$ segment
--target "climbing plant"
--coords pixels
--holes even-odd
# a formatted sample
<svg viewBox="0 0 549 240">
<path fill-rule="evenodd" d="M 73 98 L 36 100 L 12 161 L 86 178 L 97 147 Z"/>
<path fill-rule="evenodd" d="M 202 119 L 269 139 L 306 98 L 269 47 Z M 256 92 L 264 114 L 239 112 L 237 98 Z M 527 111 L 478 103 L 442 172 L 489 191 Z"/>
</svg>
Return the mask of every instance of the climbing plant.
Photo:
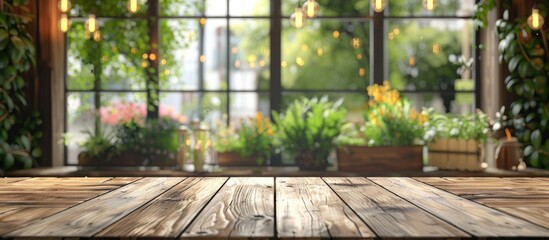
<svg viewBox="0 0 549 240">
<path fill-rule="evenodd" d="M 549 50 L 547 38 L 549 31 L 546 24 L 539 30 L 532 30 L 527 23 L 527 17 L 519 17 L 512 19 L 508 18 L 511 5 L 510 1 L 503 1 L 502 5 L 506 10 L 502 19 L 497 20 L 496 25 L 500 40 L 498 48 L 500 61 L 506 63 L 509 73 L 504 82 L 506 89 L 515 96 L 515 100 L 511 103 L 508 113 L 510 120 L 506 122 L 508 127 L 512 128 L 515 135 L 523 145 L 525 161 L 529 166 L 549 169 L 549 64 Z M 494 0 L 480 2 L 485 5 L 478 8 L 482 10 L 480 21 L 486 21 L 486 15 L 490 8 L 495 7 Z M 542 16 L 547 16 L 549 4 L 545 2 L 541 2 L 537 5 Z"/>
<path fill-rule="evenodd" d="M 26 83 L 23 76 L 35 63 L 35 50 L 32 37 L 28 32 L 27 27 L 31 22 L 32 18 L 26 5 L 29 0 L 0 0 L 0 53 L 0 176 L 6 170 L 13 168 L 29 168 L 35 165 L 36 160 L 41 154 L 41 150 L 38 146 L 41 135 L 39 128 L 41 121 L 37 113 L 26 115 L 23 110 L 27 105 L 25 90 Z"/>
</svg>

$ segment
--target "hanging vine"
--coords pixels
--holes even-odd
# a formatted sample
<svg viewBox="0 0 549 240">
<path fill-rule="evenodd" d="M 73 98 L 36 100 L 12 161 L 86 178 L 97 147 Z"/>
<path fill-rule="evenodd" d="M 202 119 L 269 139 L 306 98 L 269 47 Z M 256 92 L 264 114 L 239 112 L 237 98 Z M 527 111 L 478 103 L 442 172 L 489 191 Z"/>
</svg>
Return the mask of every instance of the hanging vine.
<svg viewBox="0 0 549 240">
<path fill-rule="evenodd" d="M 37 113 L 34 113 L 29 116 L 24 116 L 23 110 L 27 105 L 27 101 L 25 95 L 25 87 L 26 83 L 22 75 L 31 69 L 31 66 L 35 64 L 35 50 L 32 38 L 27 29 L 27 25 L 33 20 L 26 5 L 28 0 L 0 0 L 0 42 L 0 175 L 3 175 L 3 171 L 13 168 L 29 168 L 36 164 L 35 161 L 41 154 L 41 150 L 37 147 L 42 133 L 38 130 L 41 121 Z"/>
</svg>

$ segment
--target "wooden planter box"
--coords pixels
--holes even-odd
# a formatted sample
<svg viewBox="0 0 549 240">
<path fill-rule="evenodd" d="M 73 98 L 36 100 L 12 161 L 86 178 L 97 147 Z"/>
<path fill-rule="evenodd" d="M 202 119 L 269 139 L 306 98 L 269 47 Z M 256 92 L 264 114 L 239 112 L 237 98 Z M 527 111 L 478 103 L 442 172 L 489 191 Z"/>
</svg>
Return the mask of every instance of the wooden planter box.
<svg viewBox="0 0 549 240">
<path fill-rule="evenodd" d="M 484 149 L 483 145 L 474 140 L 452 139 L 440 139 L 428 145 L 429 153 L 429 165 L 437 167 L 444 170 L 482 171 L 485 170 L 486 166 L 485 160 Z"/>
<path fill-rule="evenodd" d="M 411 146 L 401 146 L 395 147 L 391 146 L 381 147 L 345 146 L 337 147 L 338 171 L 363 172 L 385 172 L 389 171 L 400 172 L 423 171 L 423 146 L 417 145 Z"/>
<path fill-rule="evenodd" d="M 244 157 L 239 154 L 240 153 L 234 152 L 229 152 L 219 153 L 218 151 L 217 156 L 218 165 L 223 166 L 258 166 L 257 162 L 257 158 L 256 156 Z"/>
<path fill-rule="evenodd" d="M 106 157 L 94 157 L 90 156 L 87 152 L 81 152 L 78 156 L 79 166 L 107 167 L 122 167 L 147 166 L 170 167 L 176 167 L 177 163 L 175 157 L 175 153 L 171 156 L 160 155 L 156 156 L 152 156 L 148 157 L 138 153 L 130 151 L 126 151 L 114 156 L 109 159 Z"/>
</svg>

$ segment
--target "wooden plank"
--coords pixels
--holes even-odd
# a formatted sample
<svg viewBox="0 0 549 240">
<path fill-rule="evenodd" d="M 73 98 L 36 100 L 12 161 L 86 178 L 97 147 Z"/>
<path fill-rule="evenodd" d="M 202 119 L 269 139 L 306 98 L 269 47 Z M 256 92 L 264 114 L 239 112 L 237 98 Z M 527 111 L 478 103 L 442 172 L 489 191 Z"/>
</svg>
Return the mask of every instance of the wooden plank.
<svg viewBox="0 0 549 240">
<path fill-rule="evenodd" d="M 230 178 L 203 210 L 183 233 L 183 238 L 196 236 L 212 238 L 214 237 L 218 238 L 252 237 L 256 238 L 263 237 L 274 237 L 274 178 L 261 177 L 259 178 Z"/>
<path fill-rule="evenodd" d="M 11 177 L 7 178 L 0 178 L 0 184 L 5 184 L 17 182 L 22 181 L 29 179 L 28 177 Z"/>
<path fill-rule="evenodd" d="M 202 209 L 227 180 L 227 178 L 220 177 L 218 178 L 188 178 L 150 202 L 99 233 L 94 237 L 169 237 L 174 238 L 180 235 L 192 220 Z"/>
<path fill-rule="evenodd" d="M 6 237 L 90 237 L 128 214 L 137 208 L 146 203 L 183 180 L 183 178 L 144 178 L 98 197 L 46 218 L 7 234 Z"/>
<path fill-rule="evenodd" d="M 277 224 L 277 237 L 282 238 L 334 238 L 338 237 L 353 238 L 372 238 L 376 236 L 368 227 L 320 178 L 276 178 L 276 190 L 277 198 L 276 202 Z"/>
<path fill-rule="evenodd" d="M 488 207 L 468 200 L 409 178 L 368 178 L 371 180 L 390 191 L 427 211 L 474 236 L 481 237 L 549 237 L 549 230 L 533 224 L 526 221 L 509 215 Z"/>
<path fill-rule="evenodd" d="M 14 209 L 11 211 L 0 215 L 0 237 L 7 233 L 19 227 L 26 224 L 54 214 L 62 211 L 71 206 L 69 205 L 64 207 L 44 208 L 33 208 L 35 207 L 19 208 Z"/>
<path fill-rule="evenodd" d="M 384 189 L 364 178 L 323 178 L 326 182 L 358 215 L 379 237 L 401 238 L 402 237 L 422 237 L 437 238 L 468 237 L 469 235 L 437 218 L 388 191 Z"/>
<path fill-rule="evenodd" d="M 497 209 L 529 221 L 545 227 L 549 229 L 549 207 L 531 207 L 525 204 L 526 207 L 501 208 Z"/>
</svg>

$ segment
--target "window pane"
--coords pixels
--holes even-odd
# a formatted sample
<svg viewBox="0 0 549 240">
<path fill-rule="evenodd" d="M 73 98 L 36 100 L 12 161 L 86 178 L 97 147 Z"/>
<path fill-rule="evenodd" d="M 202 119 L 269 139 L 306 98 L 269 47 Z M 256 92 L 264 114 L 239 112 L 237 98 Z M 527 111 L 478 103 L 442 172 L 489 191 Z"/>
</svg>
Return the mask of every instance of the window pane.
<svg viewBox="0 0 549 240">
<path fill-rule="evenodd" d="M 231 38 L 231 47 L 230 51 L 231 65 L 231 78 L 230 89 L 235 90 L 244 90 L 269 89 L 270 70 L 270 41 L 269 37 L 270 25 L 268 20 L 259 20 L 255 19 L 243 20 L 230 20 Z"/>
<path fill-rule="evenodd" d="M 226 43 L 226 20 L 222 19 L 206 19 L 203 26 L 198 19 L 192 19 L 190 20 L 171 20 L 161 21 L 161 26 L 162 32 L 160 50 L 161 57 L 160 72 L 160 85 L 161 89 L 172 90 L 197 90 L 201 89 L 216 90 L 226 89 L 226 58 L 227 54 Z M 164 65 L 163 60 L 166 60 Z"/>
<path fill-rule="evenodd" d="M 160 0 L 160 15 L 169 16 L 227 16 L 227 0 Z"/>
<path fill-rule="evenodd" d="M 404 93 L 403 95 L 407 97 L 413 104 L 415 108 L 419 111 L 424 107 L 432 107 L 436 111 L 441 113 L 466 114 L 474 113 L 475 109 L 475 97 L 473 92 L 469 93 L 456 93 L 458 94 L 450 93 Z"/>
<path fill-rule="evenodd" d="M 229 0 L 230 15 L 233 16 L 268 16 L 270 11 L 270 7 L 269 0 Z"/>
<path fill-rule="evenodd" d="M 132 121 L 136 121 L 144 124 L 147 112 L 146 101 L 146 93 L 108 93 L 100 93 L 101 98 L 100 119 L 102 125 L 111 126 Z"/>
<path fill-rule="evenodd" d="M 384 13 L 389 16 L 472 16 L 475 2 L 474 0 L 434 0 L 435 6 L 434 10 L 431 11 L 427 10 L 427 6 L 423 5 L 424 0 L 408 0 L 404 1 L 387 1 L 389 4 Z"/>
<path fill-rule="evenodd" d="M 67 85 L 69 89 L 76 90 L 86 90 L 93 89 L 95 78 L 101 78 L 100 89 L 144 89 L 147 76 L 146 69 L 142 67 L 143 60 L 142 55 L 148 52 L 146 48 L 149 40 L 146 27 L 146 21 L 128 20 L 111 20 L 107 21 L 99 20 L 100 27 L 99 36 L 87 36 L 82 22 L 73 24 L 68 34 L 68 74 Z"/>
<path fill-rule="evenodd" d="M 93 93 L 73 93 L 69 92 L 67 95 L 67 113 L 66 117 L 67 131 L 66 136 L 67 160 L 68 164 L 78 164 L 77 156 L 82 150 L 79 144 L 86 140 L 89 136 L 85 131 L 93 132 L 95 124 L 94 95 Z"/>
<path fill-rule="evenodd" d="M 458 60 L 463 54 L 465 62 L 472 61 L 474 32 L 472 20 L 389 20 L 388 25 L 388 60 L 387 67 L 390 74 L 385 78 L 390 80 L 394 88 L 401 90 L 453 90 L 457 79 L 472 79 L 472 65 L 464 67 L 464 71 L 458 74 L 459 64 L 454 64 L 449 60 Z M 464 90 L 474 90 L 472 87 Z"/>
<path fill-rule="evenodd" d="M 363 19 L 339 21 L 335 20 L 317 20 L 310 20 L 303 29 L 297 29 L 291 26 L 287 20 L 283 21 L 282 44 L 282 86 L 286 89 L 344 89 L 349 90 L 364 89 L 369 81 L 369 22 Z"/>
<path fill-rule="evenodd" d="M 160 75 L 160 89 L 166 89 L 195 90 L 199 89 L 199 59 L 200 55 L 199 48 L 199 20 L 160 20 L 161 30 L 161 43 L 159 48 L 161 59 L 159 77 Z"/>
<path fill-rule="evenodd" d="M 354 122 L 358 122 L 362 121 L 362 111 L 364 110 L 365 104 L 368 100 L 367 94 L 355 93 L 294 93 L 296 92 L 289 93 L 285 92 L 287 93 L 283 93 L 282 104 L 282 109 L 286 109 L 292 102 L 303 97 L 309 98 L 316 97 L 328 96 L 330 100 L 335 101 L 342 98 L 344 101 L 342 105 L 343 108 L 347 109 L 347 120 Z"/>
<path fill-rule="evenodd" d="M 266 117 L 270 116 L 270 110 L 269 93 L 231 93 L 230 96 L 230 123 L 235 126 L 240 125 L 240 119 L 244 118 L 253 117 L 260 111 Z"/>
<path fill-rule="evenodd" d="M 70 16 L 77 17 L 85 17 L 89 14 L 94 13 L 98 16 L 127 16 L 144 15 L 147 11 L 148 4 L 146 0 L 138 0 L 139 4 L 139 8 L 137 13 L 133 14 L 128 11 L 127 5 L 127 1 L 100 0 L 71 0 L 72 7 L 70 12 Z"/>
<path fill-rule="evenodd" d="M 335 16 L 346 17 L 362 17 L 369 16 L 370 6 L 370 0 L 346 0 L 342 1 L 326 0 L 315 0 L 319 5 L 319 16 L 326 16 L 331 17 Z M 295 12 L 295 9 L 298 4 L 298 1 L 288 0 L 282 0 L 282 10 L 283 16 L 289 16 Z M 299 0 L 300 6 L 302 6 L 308 0 Z"/>
<path fill-rule="evenodd" d="M 161 93 L 160 100 L 160 114 L 166 116 L 170 117 L 173 119 L 178 119 L 183 124 L 187 124 L 195 119 L 203 119 L 207 122 L 212 123 L 216 120 L 222 119 L 223 114 L 227 114 L 227 98 L 225 93 Z"/>
</svg>

